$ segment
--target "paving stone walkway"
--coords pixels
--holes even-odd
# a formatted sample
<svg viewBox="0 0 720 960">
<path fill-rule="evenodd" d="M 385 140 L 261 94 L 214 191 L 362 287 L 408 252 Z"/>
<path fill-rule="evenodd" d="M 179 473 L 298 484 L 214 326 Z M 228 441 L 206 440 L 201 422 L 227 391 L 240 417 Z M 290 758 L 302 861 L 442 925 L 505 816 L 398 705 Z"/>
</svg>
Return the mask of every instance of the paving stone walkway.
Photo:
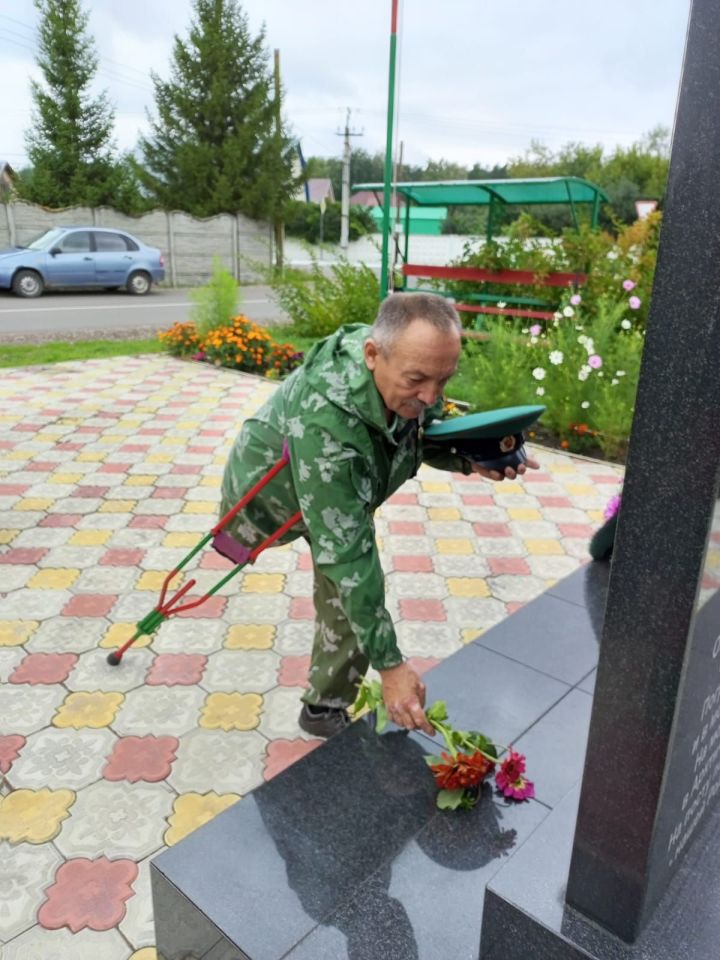
<svg viewBox="0 0 720 960">
<path fill-rule="evenodd" d="M 313 614 L 310 557 L 303 543 L 272 549 L 204 605 L 163 624 L 155 636 L 139 641 L 117 669 L 106 664 L 107 653 L 131 637 L 136 622 L 154 607 L 163 578 L 214 523 L 224 460 L 239 426 L 275 388 L 269 381 L 155 355 L 5 370 L 0 375 L 0 909 L 0 958 L 8 960 L 155 960 L 148 863 L 152 857 L 320 744 L 298 730 L 297 715 L 311 647 Z M 424 671 L 514 611 L 587 560 L 587 545 L 610 496 L 619 490 L 621 470 L 615 466 L 538 448 L 542 468 L 518 482 L 496 484 L 425 468 L 381 509 L 377 526 L 388 590 L 388 602 L 404 653 Z M 230 565 L 210 550 L 196 558 L 192 596 L 200 596 Z"/>
</svg>

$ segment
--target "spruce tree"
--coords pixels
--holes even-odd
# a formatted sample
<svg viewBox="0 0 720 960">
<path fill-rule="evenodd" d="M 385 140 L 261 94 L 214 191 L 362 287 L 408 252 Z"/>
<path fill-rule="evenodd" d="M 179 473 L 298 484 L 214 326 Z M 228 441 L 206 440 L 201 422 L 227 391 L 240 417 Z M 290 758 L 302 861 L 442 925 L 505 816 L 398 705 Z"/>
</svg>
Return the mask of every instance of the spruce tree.
<svg viewBox="0 0 720 960">
<path fill-rule="evenodd" d="M 247 17 L 236 0 L 194 0 L 193 18 L 187 40 L 175 36 L 170 79 L 165 81 L 153 73 L 157 119 L 151 119 L 151 135 L 139 141 L 143 160 L 137 172 L 148 194 L 165 209 L 181 209 L 197 216 L 241 212 L 254 219 L 275 219 L 294 187 L 291 144 L 285 132 L 276 126 L 278 107 L 273 94 L 273 77 L 264 43 L 264 30 L 252 37 Z"/>
<path fill-rule="evenodd" d="M 38 63 L 45 83 L 30 81 L 35 107 L 32 126 L 25 134 L 31 168 L 19 181 L 19 193 L 25 199 L 50 207 L 77 205 L 119 204 L 125 209 L 133 207 L 135 199 L 129 167 L 114 160 L 112 135 L 114 119 L 113 111 L 105 93 L 92 97 L 89 90 L 98 66 L 93 39 L 86 34 L 88 15 L 81 8 L 79 0 L 34 0 L 40 14 Z"/>
</svg>

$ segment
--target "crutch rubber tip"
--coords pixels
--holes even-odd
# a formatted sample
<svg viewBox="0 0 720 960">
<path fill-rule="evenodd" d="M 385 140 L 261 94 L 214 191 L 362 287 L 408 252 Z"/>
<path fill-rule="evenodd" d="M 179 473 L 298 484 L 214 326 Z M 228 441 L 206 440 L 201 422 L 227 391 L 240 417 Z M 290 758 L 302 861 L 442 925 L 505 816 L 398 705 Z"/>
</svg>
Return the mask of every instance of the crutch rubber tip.
<svg viewBox="0 0 720 960">
<path fill-rule="evenodd" d="M 115 666 L 119 665 L 121 662 L 121 657 L 117 651 L 112 651 L 107 657 L 107 661 L 110 665 Z"/>
</svg>

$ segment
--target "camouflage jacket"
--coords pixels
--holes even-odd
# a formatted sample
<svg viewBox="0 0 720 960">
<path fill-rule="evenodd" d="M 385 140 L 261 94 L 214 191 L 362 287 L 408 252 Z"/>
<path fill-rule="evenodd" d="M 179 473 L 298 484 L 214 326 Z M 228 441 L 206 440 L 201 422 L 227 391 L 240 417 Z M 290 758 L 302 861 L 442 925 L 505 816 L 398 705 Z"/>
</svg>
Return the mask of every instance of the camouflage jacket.
<svg viewBox="0 0 720 960">
<path fill-rule="evenodd" d="M 280 459 L 285 439 L 289 446 L 290 465 L 281 470 L 225 529 L 235 541 L 249 547 L 256 546 L 300 509 L 303 518 L 279 543 L 303 536 L 308 540 L 316 568 L 337 585 L 344 614 L 351 625 L 361 649 L 376 669 L 388 668 L 402 662 L 391 617 L 385 608 L 385 585 L 375 537 L 374 511 L 407 480 L 416 474 L 422 459 L 441 469 L 470 472 L 466 462 L 422 441 L 422 422 L 395 417 L 395 423 L 387 425 L 384 404 L 363 358 L 363 345 L 370 327 L 357 324 L 347 325 L 313 347 L 302 366 L 291 374 L 256 414 L 245 423 L 232 448 L 223 477 L 221 515 L 228 511 Z M 441 400 L 422 417 L 423 424 L 440 416 Z"/>
</svg>

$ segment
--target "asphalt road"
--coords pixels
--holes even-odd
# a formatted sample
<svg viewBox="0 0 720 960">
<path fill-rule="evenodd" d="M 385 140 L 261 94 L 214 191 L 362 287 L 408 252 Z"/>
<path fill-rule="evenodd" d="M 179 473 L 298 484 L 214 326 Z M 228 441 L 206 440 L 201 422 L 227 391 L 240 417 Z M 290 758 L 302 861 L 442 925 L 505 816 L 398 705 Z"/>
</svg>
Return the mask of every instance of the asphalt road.
<svg viewBox="0 0 720 960">
<path fill-rule="evenodd" d="M 168 328 L 175 322 L 188 320 L 193 305 L 187 289 L 166 289 L 154 288 L 148 296 L 132 296 L 120 291 L 48 292 L 36 299 L 23 299 L 0 290 L 0 342 L 44 341 L 71 338 L 112 336 L 116 338 Z M 288 321 L 275 304 L 269 286 L 242 286 L 239 309 L 253 321 L 266 326 Z"/>
</svg>

